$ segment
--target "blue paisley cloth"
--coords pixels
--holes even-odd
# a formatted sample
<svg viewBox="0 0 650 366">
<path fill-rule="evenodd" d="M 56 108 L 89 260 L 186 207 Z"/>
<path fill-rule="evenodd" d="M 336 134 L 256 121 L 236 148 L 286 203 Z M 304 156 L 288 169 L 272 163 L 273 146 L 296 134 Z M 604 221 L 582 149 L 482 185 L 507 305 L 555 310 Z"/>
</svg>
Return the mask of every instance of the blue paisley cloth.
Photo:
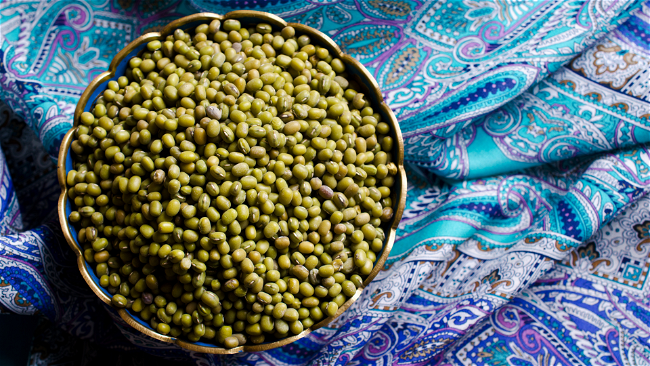
<svg viewBox="0 0 650 366">
<path fill-rule="evenodd" d="M 49 327 L 40 340 L 43 345 L 30 362 L 34 365 L 64 364 L 81 347 L 129 354 L 142 362 L 152 355 L 160 360 L 203 365 L 602 365 L 650 365 L 650 150 L 646 144 L 650 142 L 650 2 L 615 0 L 309 0 L 205 0 L 173 1 L 90 0 L 50 1 L 6 0 L 0 6 L 0 140 L 4 154 L 0 153 L 0 309 L 5 312 L 41 315 Z M 79 275 L 74 256 L 61 235 L 54 209 L 58 190 L 54 165 L 61 139 L 71 126 L 74 107 L 88 83 L 107 68 L 115 53 L 141 34 L 160 29 L 171 20 L 200 11 L 223 13 L 241 8 L 272 12 L 290 21 L 306 24 L 329 35 L 375 76 L 404 133 L 408 188 L 407 204 L 390 259 L 359 300 L 335 322 L 287 346 L 264 352 L 221 356 L 193 353 L 135 332 L 92 294 Z"/>
</svg>

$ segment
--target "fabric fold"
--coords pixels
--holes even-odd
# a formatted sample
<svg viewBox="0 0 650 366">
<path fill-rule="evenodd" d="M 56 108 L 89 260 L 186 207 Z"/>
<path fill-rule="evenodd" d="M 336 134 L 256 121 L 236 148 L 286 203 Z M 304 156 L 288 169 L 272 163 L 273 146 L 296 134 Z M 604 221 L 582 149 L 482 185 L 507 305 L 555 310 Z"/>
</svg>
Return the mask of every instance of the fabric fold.
<svg viewBox="0 0 650 366">
<path fill-rule="evenodd" d="M 440 2 L 429 2 L 413 16 L 421 22 L 406 31 L 424 47 L 430 47 L 434 52 L 427 62 L 424 82 L 429 84 L 428 89 L 436 89 L 425 98 L 418 98 L 417 111 L 397 111 L 405 139 L 427 133 L 441 139 L 450 137 L 464 128 L 477 122 L 478 118 L 499 108 L 560 67 L 625 21 L 633 11 L 641 6 L 641 2 L 621 2 L 604 4 L 600 2 L 567 2 L 561 1 L 539 2 L 520 1 L 509 3 L 504 8 L 488 2 L 465 1 L 461 3 L 444 5 Z M 445 10 L 464 12 L 464 19 L 445 16 Z"/>
<path fill-rule="evenodd" d="M 641 20 L 650 13 L 645 7 L 643 12 L 639 13 L 602 40 L 556 72 L 501 108 L 483 117 L 473 125 L 447 139 L 433 139 L 429 144 L 429 155 L 422 153 L 413 161 L 432 170 L 437 174 L 455 180 L 472 179 L 510 172 L 546 163 L 628 147 L 650 141 L 650 91 L 647 86 L 650 75 L 647 71 L 650 66 L 650 40 L 637 29 L 641 23 L 647 28 L 650 24 Z"/>
</svg>

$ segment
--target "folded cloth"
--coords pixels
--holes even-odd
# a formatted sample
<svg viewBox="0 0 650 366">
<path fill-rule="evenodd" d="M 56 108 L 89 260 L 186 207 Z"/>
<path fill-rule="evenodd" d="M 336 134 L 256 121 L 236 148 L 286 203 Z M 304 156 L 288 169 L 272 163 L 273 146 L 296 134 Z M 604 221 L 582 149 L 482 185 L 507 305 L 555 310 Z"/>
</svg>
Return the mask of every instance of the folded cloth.
<svg viewBox="0 0 650 366">
<path fill-rule="evenodd" d="M 439 175 L 455 180 L 481 177 L 506 173 L 550 162 L 566 160 L 575 157 L 629 147 L 650 141 L 650 133 L 648 103 L 650 96 L 647 71 L 650 66 L 650 52 L 647 41 L 633 35 L 648 25 L 634 17 L 606 36 L 566 65 L 501 108 L 480 117 L 471 125 L 447 139 L 418 136 L 410 139 L 409 143 L 419 140 L 432 146 L 427 150 L 418 150 L 416 142 L 409 148 L 415 153 L 408 156 L 419 165 L 427 167 Z"/>
<path fill-rule="evenodd" d="M 340 365 L 347 364 L 567 364 L 645 364 L 650 362 L 649 285 L 646 280 L 650 263 L 650 220 L 646 193 L 650 187 L 650 153 L 643 143 L 648 142 L 649 94 L 650 4 L 636 1 L 438 1 L 352 0 L 305 3 L 293 0 L 264 2 L 196 0 L 163 2 L 12 2 L 0 4 L 0 98 L 35 131 L 45 150 L 55 159 L 61 138 L 72 124 L 71 115 L 82 91 L 122 47 L 142 33 L 159 29 L 171 20 L 200 11 L 224 12 L 245 8 L 273 12 L 290 21 L 305 23 L 329 35 L 348 53 L 363 63 L 375 76 L 404 133 L 409 186 L 406 209 L 388 263 L 358 301 L 335 322 L 287 346 L 264 352 L 220 357 L 193 353 L 154 340 L 130 328 L 110 309 L 96 300 L 77 274 L 74 259 L 54 223 L 24 232 L 7 162 L 0 155 L 0 308 L 27 314 L 40 313 L 71 334 L 112 349 L 139 350 L 171 359 L 192 360 L 202 364 Z"/>
</svg>

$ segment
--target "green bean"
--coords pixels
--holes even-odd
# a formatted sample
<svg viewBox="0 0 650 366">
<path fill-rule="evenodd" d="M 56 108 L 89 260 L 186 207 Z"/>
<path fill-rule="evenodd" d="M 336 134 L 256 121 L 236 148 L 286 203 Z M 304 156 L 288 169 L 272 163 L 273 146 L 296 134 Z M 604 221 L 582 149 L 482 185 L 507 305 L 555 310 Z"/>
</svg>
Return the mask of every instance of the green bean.
<svg viewBox="0 0 650 366">
<path fill-rule="evenodd" d="M 226 337 L 223 342 L 224 346 L 227 348 L 234 348 L 238 346 L 239 346 L 239 342 L 237 338 L 235 337 L 229 336 L 231 337 Z"/>
</svg>

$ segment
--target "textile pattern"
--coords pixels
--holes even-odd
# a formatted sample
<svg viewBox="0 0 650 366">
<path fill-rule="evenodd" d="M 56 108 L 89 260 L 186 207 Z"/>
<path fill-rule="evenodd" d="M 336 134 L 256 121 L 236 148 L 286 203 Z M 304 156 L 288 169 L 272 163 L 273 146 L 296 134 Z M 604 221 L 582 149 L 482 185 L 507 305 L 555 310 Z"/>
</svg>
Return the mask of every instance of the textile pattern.
<svg viewBox="0 0 650 366">
<path fill-rule="evenodd" d="M 650 2 L 599 0 L 506 0 L 502 1 L 458 0 L 415 1 L 409 0 L 275 0 L 263 2 L 237 0 L 143 1 L 11 1 L 0 3 L 0 94 L 3 131 L 23 123 L 31 129 L 23 140 L 0 139 L 5 154 L 0 153 L 0 308 L 4 311 L 45 316 L 51 324 L 92 347 L 148 354 L 205 365 L 359 365 L 363 364 L 518 365 L 650 365 L 650 331 L 648 273 L 650 262 L 650 199 L 644 197 L 650 188 L 650 124 Z M 409 183 L 406 208 L 389 261 L 360 299 L 334 323 L 284 347 L 265 352 L 221 357 L 194 353 L 149 338 L 128 327 L 111 309 L 98 301 L 80 278 L 72 253 L 60 234 L 53 209 L 58 184 L 51 160 L 57 157 L 60 140 L 70 127 L 75 104 L 88 83 L 106 68 L 117 51 L 144 32 L 160 29 L 171 20 L 200 11 L 224 12 L 246 8 L 271 12 L 291 21 L 306 24 L 326 33 L 374 74 L 403 131 Z"/>
</svg>

